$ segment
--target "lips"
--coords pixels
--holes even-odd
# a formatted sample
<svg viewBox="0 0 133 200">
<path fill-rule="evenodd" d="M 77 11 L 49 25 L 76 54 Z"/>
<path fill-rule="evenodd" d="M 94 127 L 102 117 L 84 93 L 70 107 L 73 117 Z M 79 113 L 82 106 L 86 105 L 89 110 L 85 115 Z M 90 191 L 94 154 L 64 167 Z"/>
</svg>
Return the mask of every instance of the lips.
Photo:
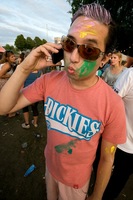
<svg viewBox="0 0 133 200">
<path fill-rule="evenodd" d="M 74 74 L 75 71 L 73 67 L 68 67 L 68 73 L 70 74 Z"/>
</svg>

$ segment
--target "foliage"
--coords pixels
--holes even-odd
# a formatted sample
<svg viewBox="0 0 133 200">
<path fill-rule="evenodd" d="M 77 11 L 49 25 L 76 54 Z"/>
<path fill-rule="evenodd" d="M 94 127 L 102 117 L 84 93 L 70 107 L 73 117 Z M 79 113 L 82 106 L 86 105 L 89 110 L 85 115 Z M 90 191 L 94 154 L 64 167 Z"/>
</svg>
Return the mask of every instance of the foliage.
<svg viewBox="0 0 133 200">
<path fill-rule="evenodd" d="M 26 49 L 33 49 L 34 46 L 35 48 L 35 42 L 29 37 L 27 37 L 26 40 Z"/>
<path fill-rule="evenodd" d="M 90 0 L 67 0 L 71 6 L 72 7 L 71 12 L 73 15 L 75 12 L 81 5 L 90 3 L 97 2 L 104 6 L 106 9 L 110 11 L 112 16 L 116 23 L 121 23 L 127 27 L 131 28 L 133 25 L 133 2 L 130 0 L 112 0 L 96 0 L 98 1 Z"/>
<path fill-rule="evenodd" d="M 118 26 L 118 48 L 123 51 L 125 51 L 125 54 L 130 54 L 129 49 L 129 48 L 133 50 L 133 11 L 133 1 L 131 0 L 96 0 L 98 1 L 90 0 L 67 0 L 71 6 L 72 7 L 70 13 L 74 14 L 81 5 L 95 2 L 99 3 L 105 7 L 105 8 L 111 12 L 112 17 L 117 24 Z"/>
<path fill-rule="evenodd" d="M 42 44 L 42 40 L 38 37 L 35 37 L 34 39 L 34 43 L 35 47 L 36 47 Z"/>
<path fill-rule="evenodd" d="M 22 34 L 20 35 L 18 35 L 15 41 L 15 45 L 18 49 L 22 51 L 26 49 L 27 48 L 26 45 L 26 40 Z"/>
<path fill-rule="evenodd" d="M 12 45 L 7 44 L 4 46 L 5 50 L 10 50 L 14 52 L 15 53 L 19 52 L 17 51 L 19 50 Z"/>
<path fill-rule="evenodd" d="M 42 39 L 42 40 L 38 37 L 36 37 L 33 39 L 29 37 L 25 38 L 24 37 L 22 34 L 20 35 L 18 35 L 16 39 L 14 45 L 15 43 L 15 45 L 20 51 L 24 51 L 28 49 L 30 50 L 33 49 L 33 48 L 43 44 L 47 42 L 45 39 Z"/>
</svg>

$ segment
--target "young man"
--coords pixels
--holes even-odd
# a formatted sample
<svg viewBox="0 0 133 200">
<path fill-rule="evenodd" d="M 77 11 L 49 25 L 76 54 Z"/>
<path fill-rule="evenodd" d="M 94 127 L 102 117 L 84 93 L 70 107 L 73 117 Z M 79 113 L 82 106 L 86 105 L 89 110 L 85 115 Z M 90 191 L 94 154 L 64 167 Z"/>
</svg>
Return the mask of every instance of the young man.
<svg viewBox="0 0 133 200">
<path fill-rule="evenodd" d="M 115 91 L 122 97 L 125 107 L 126 114 L 127 134 L 127 138 L 126 143 L 119 145 L 116 151 L 116 153 L 113 172 L 108 185 L 103 196 L 103 200 L 113 200 L 117 198 L 122 190 L 126 184 L 131 174 L 133 174 L 133 125 L 132 121 L 133 117 L 133 68 L 129 68 L 124 71 L 120 76 L 116 82 L 114 86 Z"/>
<path fill-rule="evenodd" d="M 102 135 L 101 154 L 98 169 L 96 181 L 93 194 L 86 200 L 101 200 L 104 191 L 109 180 L 117 144 L 124 143 L 126 138 L 125 132 L 125 119 L 124 106 L 120 97 L 101 79 L 96 76 L 96 72 L 100 65 L 101 61 L 106 58 L 105 53 L 108 52 L 114 38 L 113 32 L 114 26 L 109 12 L 99 5 L 94 3 L 81 7 L 75 14 L 72 20 L 72 23 L 67 36 L 62 38 L 61 45 L 50 43 L 44 44 L 33 50 L 17 68 L 13 75 L 1 92 L 0 97 L 0 113 L 3 114 L 15 111 L 40 100 L 44 99 L 44 107 L 48 133 L 47 140 L 47 145 L 45 149 L 46 165 L 47 200 L 82 200 L 86 199 L 91 174 L 93 161 L 94 161 L 99 139 Z M 19 93 L 21 87 L 27 77 L 31 71 L 40 69 L 52 65 L 52 61 L 48 61 L 52 53 L 57 53 L 62 47 L 64 51 L 64 56 L 65 70 L 60 72 L 54 71 L 43 76 Z"/>
</svg>

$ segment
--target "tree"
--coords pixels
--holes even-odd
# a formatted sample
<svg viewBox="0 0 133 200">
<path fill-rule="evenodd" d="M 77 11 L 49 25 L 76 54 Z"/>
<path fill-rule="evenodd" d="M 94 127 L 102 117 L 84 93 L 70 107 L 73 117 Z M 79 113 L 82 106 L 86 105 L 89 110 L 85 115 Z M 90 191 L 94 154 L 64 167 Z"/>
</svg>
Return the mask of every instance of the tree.
<svg viewBox="0 0 133 200">
<path fill-rule="evenodd" d="M 22 34 L 20 35 L 18 35 L 15 41 L 15 45 L 18 49 L 22 51 L 26 50 L 26 40 Z"/>
<path fill-rule="evenodd" d="M 35 43 L 34 40 L 33 40 L 29 37 L 27 37 L 26 42 L 26 48 L 30 50 L 34 48 L 35 47 Z"/>
<path fill-rule="evenodd" d="M 97 2 L 104 6 L 106 9 L 110 11 L 113 18 L 116 22 L 116 23 L 120 24 L 121 23 L 127 27 L 131 28 L 132 26 L 133 28 L 133 1 L 129 0 L 111 0 L 97 0 Z M 75 12 L 81 5 L 96 2 L 93 0 L 67 0 L 71 6 L 72 8 L 71 13 L 74 14 Z"/>
<path fill-rule="evenodd" d="M 131 0 L 98 0 L 96 1 L 105 7 L 105 8 L 111 12 L 112 17 L 117 24 L 118 26 L 118 39 L 117 48 L 126 54 L 133 56 L 133 16 L 133 1 Z M 70 12 L 70 13 L 74 14 L 75 12 L 81 5 L 96 2 L 93 0 L 67 0 L 71 6 L 72 8 Z"/>
<path fill-rule="evenodd" d="M 47 42 L 44 38 L 42 41 L 42 44 L 45 44 Z"/>
<path fill-rule="evenodd" d="M 35 47 L 39 47 L 38 46 L 43 44 L 42 40 L 38 37 L 35 37 L 34 39 Z"/>
<path fill-rule="evenodd" d="M 33 39 L 32 38 L 28 37 L 27 36 L 26 40 L 22 34 L 20 35 L 18 35 L 16 39 L 14 45 L 15 43 L 15 46 L 19 49 L 17 50 L 24 51 L 28 49 L 30 50 L 34 48 L 34 47 L 38 47 L 38 46 L 43 44 L 47 42 L 45 39 L 42 39 L 42 40 L 38 37 L 36 36 L 33 41 Z"/>
<path fill-rule="evenodd" d="M 14 52 L 15 53 L 17 53 L 18 50 L 12 45 L 7 44 L 3 47 L 7 50 L 10 50 Z"/>
</svg>

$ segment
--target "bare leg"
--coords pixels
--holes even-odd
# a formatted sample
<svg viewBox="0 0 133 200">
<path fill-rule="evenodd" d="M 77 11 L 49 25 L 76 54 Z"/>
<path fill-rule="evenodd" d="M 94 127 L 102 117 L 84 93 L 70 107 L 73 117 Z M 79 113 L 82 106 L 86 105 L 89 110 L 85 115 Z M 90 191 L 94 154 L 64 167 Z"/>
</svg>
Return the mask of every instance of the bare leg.
<svg viewBox="0 0 133 200">
<path fill-rule="evenodd" d="M 29 112 L 25 112 L 24 114 L 23 112 L 25 123 L 25 124 L 29 124 Z"/>
<path fill-rule="evenodd" d="M 33 116 L 33 125 L 36 126 L 38 121 L 38 116 Z"/>
</svg>

